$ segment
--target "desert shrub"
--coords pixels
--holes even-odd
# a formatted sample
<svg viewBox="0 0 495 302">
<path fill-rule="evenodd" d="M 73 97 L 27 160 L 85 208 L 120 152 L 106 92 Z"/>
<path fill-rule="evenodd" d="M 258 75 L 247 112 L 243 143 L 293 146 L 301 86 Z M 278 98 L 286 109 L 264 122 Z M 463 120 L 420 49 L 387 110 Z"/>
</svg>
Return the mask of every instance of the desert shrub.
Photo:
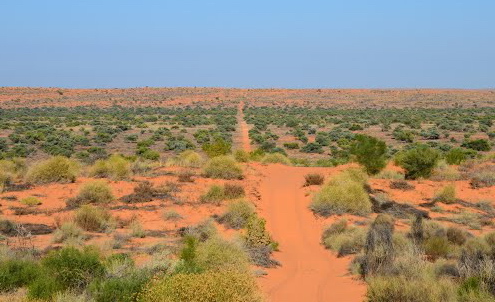
<svg viewBox="0 0 495 302">
<path fill-rule="evenodd" d="M 42 203 L 40 199 L 36 197 L 32 196 L 28 196 L 30 197 L 26 197 L 20 200 L 21 203 L 28 206 L 32 206 L 41 205 Z"/>
<path fill-rule="evenodd" d="M 46 275 L 44 278 L 39 277 L 29 284 L 28 288 L 27 297 L 31 300 L 35 300 L 48 301 L 53 300 L 53 297 L 58 293 L 64 290 L 63 286 L 60 284 L 56 278 L 50 275 Z M 46 270 L 43 274 L 47 274 Z"/>
<path fill-rule="evenodd" d="M 200 202 L 203 203 L 209 203 L 217 205 L 220 205 L 222 201 L 226 199 L 225 192 L 223 187 L 219 185 L 212 185 L 206 193 L 200 196 Z"/>
<path fill-rule="evenodd" d="M 432 173 L 438 161 L 440 156 L 438 152 L 434 149 L 424 146 L 420 146 L 404 152 L 400 157 L 398 162 L 401 167 L 405 169 L 405 179 L 429 178 Z"/>
<path fill-rule="evenodd" d="M 178 155 L 167 160 L 166 165 L 169 166 L 175 166 L 189 168 L 197 168 L 201 166 L 203 162 L 203 159 L 202 159 L 200 154 L 192 150 L 186 150 Z"/>
<path fill-rule="evenodd" d="M 462 144 L 461 147 L 463 147 L 471 149 L 478 151 L 490 151 L 491 149 L 491 147 L 490 142 L 484 139 L 477 139 L 475 140 L 467 141 Z"/>
<path fill-rule="evenodd" d="M 235 184 L 226 183 L 223 187 L 225 196 L 228 199 L 234 199 L 239 198 L 245 196 L 245 191 L 243 186 Z"/>
<path fill-rule="evenodd" d="M 397 171 L 385 169 L 386 170 L 383 170 L 375 176 L 376 178 L 383 179 L 400 180 L 404 180 L 404 174 Z"/>
<path fill-rule="evenodd" d="M 255 281 L 250 273 L 235 271 L 223 270 L 221 271 L 207 271 L 197 274 L 187 274 L 181 273 L 167 277 L 157 279 L 148 285 L 140 296 L 138 300 L 144 302 L 160 301 L 161 302 L 180 302 L 184 301 L 195 302 L 209 301 L 224 302 L 260 302 L 262 299 Z"/>
<path fill-rule="evenodd" d="M 109 277 L 98 279 L 92 282 L 89 287 L 89 290 L 95 302 L 105 302 L 109 301 L 130 302 L 136 301 L 138 295 L 146 285 L 150 279 L 151 276 L 149 271 L 145 270 L 133 270 L 123 276 L 113 277 Z"/>
<path fill-rule="evenodd" d="M 473 188 L 480 188 L 494 186 L 495 184 L 495 168 L 492 166 L 486 166 L 476 170 L 475 172 L 471 173 L 471 178 L 470 183 Z"/>
<path fill-rule="evenodd" d="M 133 237 L 140 238 L 144 238 L 146 235 L 146 233 L 141 223 L 137 220 L 133 220 L 130 225 L 131 232 L 131 236 Z"/>
<path fill-rule="evenodd" d="M 461 211 L 460 213 L 452 216 L 448 218 L 448 220 L 456 223 L 469 226 L 472 229 L 480 230 L 482 226 L 482 222 L 480 214 L 466 211 Z"/>
<path fill-rule="evenodd" d="M 324 181 L 324 176 L 320 174 L 316 173 L 311 173 L 313 174 L 309 174 L 305 175 L 305 182 L 304 186 L 318 185 L 322 185 Z"/>
<path fill-rule="evenodd" d="M 400 276 L 380 276 L 371 278 L 368 281 L 368 289 L 366 295 L 369 302 L 395 302 L 399 301 L 410 302 L 453 302 L 457 301 L 455 288 L 451 281 L 447 279 L 434 280 L 434 279 L 423 277 L 424 278 L 411 279 Z"/>
<path fill-rule="evenodd" d="M 384 214 L 379 214 L 375 219 L 371 225 L 366 236 L 363 259 L 361 263 L 361 271 L 364 276 L 372 276 L 372 275 L 386 272 L 391 269 L 396 254 L 393 243 L 394 223 L 393 219 L 389 216 Z"/>
<path fill-rule="evenodd" d="M 199 241 L 205 241 L 216 236 L 217 232 L 215 225 L 211 219 L 209 219 L 205 221 L 193 226 L 184 227 L 180 229 L 179 230 L 178 232 L 180 236 L 185 237 L 193 237 L 197 239 Z"/>
<path fill-rule="evenodd" d="M 202 145 L 202 150 L 211 158 L 218 156 L 222 156 L 231 153 L 231 144 L 226 141 L 222 138 L 217 138 L 212 142 L 208 142 Z"/>
<path fill-rule="evenodd" d="M 461 173 L 454 167 L 447 165 L 444 161 L 440 161 L 436 167 L 434 169 L 431 175 L 430 179 L 436 181 L 453 181 L 460 180 L 462 177 Z"/>
<path fill-rule="evenodd" d="M 380 172 L 386 165 L 387 147 L 385 142 L 373 137 L 366 135 L 355 135 L 355 141 L 352 146 L 350 151 L 355 157 L 357 162 L 365 168 L 366 172 L 370 175 L 374 175 Z"/>
<path fill-rule="evenodd" d="M 337 252 L 339 257 L 344 256 L 351 254 L 355 254 L 361 251 L 364 246 L 366 234 L 363 228 L 349 227 L 346 220 L 343 219 L 334 223 L 325 229 L 322 236 L 322 242 L 326 248 L 333 250 Z"/>
<path fill-rule="evenodd" d="M 243 248 L 239 243 L 227 241 L 219 238 L 212 238 L 199 244 L 197 250 L 196 262 L 203 270 L 222 270 L 226 269 L 231 270 L 238 270 L 247 272 L 249 269 L 249 259 Z"/>
<path fill-rule="evenodd" d="M 425 240 L 423 246 L 425 254 L 431 258 L 431 259 L 435 260 L 439 258 L 446 258 L 449 254 L 451 251 L 451 247 L 447 237 L 443 236 L 434 236 Z"/>
<path fill-rule="evenodd" d="M 132 174 L 139 175 L 144 175 L 153 170 L 153 168 L 157 167 L 159 164 L 156 163 L 148 160 L 146 160 L 139 158 L 131 163 L 131 170 Z"/>
<path fill-rule="evenodd" d="M 186 169 L 178 172 L 178 181 L 181 182 L 194 182 L 194 180 L 193 176 L 195 176 L 195 173 L 192 171 L 188 169 Z"/>
<path fill-rule="evenodd" d="M 469 237 L 469 233 L 459 228 L 453 227 L 449 227 L 447 230 L 446 234 L 447 238 L 450 243 L 458 245 L 462 245 L 466 242 Z"/>
<path fill-rule="evenodd" d="M 337 214 L 348 213 L 360 215 L 364 215 L 371 212 L 371 203 L 369 197 L 364 188 L 363 183 L 359 181 L 362 178 L 356 172 L 350 171 L 346 171 L 330 180 L 313 198 L 310 208 L 313 212 L 323 216 L 328 216 L 332 214 Z"/>
<path fill-rule="evenodd" d="M 274 241 L 266 229 L 266 221 L 254 214 L 249 217 L 246 227 L 246 231 L 243 235 L 244 243 L 252 262 L 256 265 L 269 268 L 279 265 L 279 263 L 271 258 L 272 252 L 278 248 L 278 243 Z"/>
<path fill-rule="evenodd" d="M 468 157 L 466 152 L 461 148 L 454 148 L 450 150 L 445 154 L 445 158 L 446 162 L 450 165 L 459 165 L 465 161 L 466 161 Z"/>
<path fill-rule="evenodd" d="M 448 204 L 452 203 L 456 201 L 456 189 L 454 184 L 450 184 L 446 186 L 441 190 L 441 191 L 436 194 L 433 200 L 437 202 L 440 202 Z"/>
<path fill-rule="evenodd" d="M 288 157 L 280 153 L 267 153 L 261 160 L 261 162 L 264 164 L 268 164 L 277 163 L 287 165 L 291 165 L 291 162 Z"/>
<path fill-rule="evenodd" d="M 184 217 L 180 214 L 174 211 L 168 211 L 163 213 L 162 218 L 166 221 L 178 221 L 183 219 Z"/>
<path fill-rule="evenodd" d="M 224 224 L 229 228 L 238 229 L 245 227 L 249 219 L 254 213 L 254 207 L 249 201 L 241 199 L 242 200 L 237 200 L 233 201 L 227 206 L 227 210 L 219 219 L 220 222 Z"/>
<path fill-rule="evenodd" d="M 131 165 L 129 161 L 120 155 L 111 155 L 108 159 L 104 160 L 98 160 L 91 166 L 89 171 L 89 175 L 93 177 L 108 178 L 115 180 L 121 180 L 128 179 L 131 175 Z"/>
<path fill-rule="evenodd" d="M 143 181 L 133 188 L 133 193 L 123 196 L 120 200 L 125 203 L 136 203 L 149 202 L 156 198 L 164 198 L 168 196 L 174 189 L 174 185 L 170 183 L 162 186 L 156 187 L 158 188 L 153 187 L 152 183 L 148 181 Z"/>
<path fill-rule="evenodd" d="M 14 259 L 8 259 L 0 262 L 0 292 L 9 292 L 21 287 L 27 286 L 41 274 L 41 270 L 39 265 L 35 262 L 30 260 Z"/>
<path fill-rule="evenodd" d="M 291 150 L 295 149 L 299 149 L 300 148 L 298 143 L 296 142 L 287 142 L 289 143 L 284 143 L 283 146 L 287 149 L 291 149 Z"/>
<path fill-rule="evenodd" d="M 105 204 L 111 202 L 114 198 L 110 186 L 106 182 L 102 181 L 92 181 L 83 184 L 79 190 L 78 194 L 75 198 L 70 198 L 67 202 L 67 207 L 76 207 L 85 204 L 93 203 L 98 204 Z"/>
<path fill-rule="evenodd" d="M 66 289 L 81 290 L 85 288 L 92 280 L 103 276 L 104 272 L 104 267 L 100 259 L 100 255 L 93 249 L 89 247 L 82 250 L 77 249 L 73 247 L 66 247 L 57 251 L 53 251 L 42 260 L 42 264 L 48 274 L 37 279 L 43 279 L 48 276 L 49 276 L 55 280 L 59 287 L 64 290 Z M 29 290 L 32 297 L 33 287 L 30 286 Z"/>
<path fill-rule="evenodd" d="M 231 179 L 243 179 L 243 172 L 241 166 L 237 163 L 233 157 L 227 156 L 219 156 L 213 158 L 209 160 L 204 169 L 205 176 L 210 178 Z"/>
<path fill-rule="evenodd" d="M 243 150 L 236 150 L 234 153 L 234 158 L 239 162 L 249 162 L 250 158 L 249 153 L 247 151 Z"/>
<path fill-rule="evenodd" d="M 404 180 L 395 180 L 390 182 L 390 187 L 391 189 L 395 189 L 407 191 L 408 190 L 412 190 L 415 188 L 414 185 L 411 184 Z"/>
<path fill-rule="evenodd" d="M 29 168 L 26 177 L 26 181 L 30 183 L 39 184 L 44 184 L 56 182 L 65 183 L 74 182 L 78 174 L 78 165 L 73 161 L 65 157 L 61 156 L 56 156 L 49 159 L 41 162 Z"/>
<path fill-rule="evenodd" d="M 76 211 L 74 219 L 76 224 L 82 228 L 87 231 L 102 232 L 106 230 L 110 227 L 112 223 L 112 219 L 111 214 L 107 211 L 101 208 L 90 205 L 84 205 Z"/>
<path fill-rule="evenodd" d="M 0 160 L 0 194 L 4 190 L 13 182 L 18 179 L 22 178 L 26 172 L 26 166 L 25 161 L 20 159 L 15 158 L 11 160 Z"/>
<path fill-rule="evenodd" d="M 54 233 L 52 240 L 55 243 L 60 243 L 67 242 L 73 244 L 82 242 L 85 238 L 83 230 L 75 223 L 71 221 L 63 223 Z"/>
</svg>

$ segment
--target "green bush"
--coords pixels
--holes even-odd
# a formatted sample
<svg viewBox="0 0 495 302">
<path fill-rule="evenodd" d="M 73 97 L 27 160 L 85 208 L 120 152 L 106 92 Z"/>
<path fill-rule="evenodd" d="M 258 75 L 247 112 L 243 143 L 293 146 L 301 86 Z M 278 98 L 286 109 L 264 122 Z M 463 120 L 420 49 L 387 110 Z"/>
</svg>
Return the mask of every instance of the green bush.
<svg viewBox="0 0 495 302">
<path fill-rule="evenodd" d="M 446 162 L 450 165 L 459 165 L 468 159 L 466 152 L 461 148 L 453 148 L 446 153 L 445 158 Z"/>
<path fill-rule="evenodd" d="M 448 256 L 451 250 L 451 247 L 447 237 L 441 236 L 434 236 L 430 238 L 429 238 L 424 242 L 424 246 L 425 254 L 427 255 L 434 260 L 438 258 L 444 258 Z"/>
<path fill-rule="evenodd" d="M 475 139 L 477 140 L 467 141 L 465 142 L 460 146 L 471 149 L 478 151 L 490 151 L 491 149 L 491 147 L 490 142 L 484 139 Z"/>
<path fill-rule="evenodd" d="M 30 183 L 39 184 L 44 184 L 51 183 L 55 182 L 64 183 L 74 182 L 78 174 L 78 165 L 73 161 L 65 157 L 61 156 L 57 156 L 50 159 L 41 162 L 31 167 L 28 171 L 26 177 L 26 181 Z"/>
<path fill-rule="evenodd" d="M 385 142 L 373 137 L 366 135 L 355 135 L 355 141 L 351 148 L 351 152 L 355 157 L 357 162 L 365 168 L 366 172 L 370 175 L 374 175 L 378 173 L 385 168 L 386 164 L 387 147 Z"/>
<path fill-rule="evenodd" d="M 27 286 L 41 274 L 41 269 L 39 265 L 33 261 L 27 260 L 12 259 L 8 259 L 0 262 L 0 292 L 7 292 L 15 290 L 21 287 Z"/>
<path fill-rule="evenodd" d="M 324 230 L 322 237 L 322 242 L 326 248 L 333 250 L 338 252 L 338 256 L 345 256 L 351 254 L 357 254 L 363 249 L 366 237 L 366 233 L 364 229 L 360 228 L 353 227 L 349 227 L 346 220 L 343 219 L 334 223 Z"/>
<path fill-rule="evenodd" d="M 54 276 L 50 275 L 48 271 L 44 271 L 45 276 L 36 278 L 33 282 L 28 285 L 28 290 L 27 297 L 32 300 L 36 300 L 49 301 L 59 292 L 63 291 L 65 289 Z"/>
<path fill-rule="evenodd" d="M 439 152 L 431 148 L 424 146 L 420 146 L 404 152 L 399 160 L 399 165 L 405 169 L 405 179 L 429 178 L 432 173 L 440 157 Z"/>
<path fill-rule="evenodd" d="M 202 145 L 202 150 L 211 158 L 218 156 L 223 156 L 231 153 L 231 144 L 221 138 L 216 138 L 214 142 L 209 142 Z"/>
<path fill-rule="evenodd" d="M 349 213 L 359 215 L 365 215 L 371 212 L 371 202 L 362 182 L 358 181 L 361 176 L 351 171 L 347 171 L 333 178 L 330 182 L 323 186 L 321 190 L 315 194 L 309 208 L 317 214 L 324 216 L 328 216 L 332 214 L 338 214 Z"/>
<path fill-rule="evenodd" d="M 249 162 L 250 158 L 248 157 L 250 157 L 248 152 L 243 150 L 236 150 L 234 153 L 234 158 L 239 162 Z"/>
<path fill-rule="evenodd" d="M 50 276 L 54 278 L 61 288 L 66 289 L 81 290 L 85 288 L 92 280 L 103 276 L 105 270 L 100 258 L 99 252 L 89 247 L 82 250 L 77 249 L 73 247 L 66 247 L 58 251 L 53 251 L 42 260 L 42 266 L 46 269 L 48 274 L 40 277 L 42 279 L 48 276 Z"/>
<path fill-rule="evenodd" d="M 243 172 L 241 166 L 237 163 L 233 157 L 227 156 L 218 156 L 209 160 L 204 169 L 205 176 L 210 178 L 229 179 L 243 179 Z"/>
<path fill-rule="evenodd" d="M 221 271 L 207 271 L 197 274 L 187 274 L 181 273 L 170 276 L 162 277 L 151 282 L 139 297 L 138 301 L 145 302 L 202 302 L 206 301 L 225 302 L 260 302 L 264 300 L 261 297 L 260 292 L 252 275 L 248 273 L 236 271 L 223 270 Z"/>
<path fill-rule="evenodd" d="M 220 217 L 220 222 L 224 224 L 229 228 L 238 229 L 245 227 L 247 223 L 249 218 L 254 214 L 254 207 L 251 203 L 246 200 L 235 200 L 230 203 L 227 207 L 227 211 Z"/>
<path fill-rule="evenodd" d="M 84 205 L 76 211 L 75 216 L 75 220 L 76 224 L 82 228 L 87 231 L 100 232 L 107 230 L 111 226 L 112 222 L 112 218 L 109 212 L 103 209 L 89 205 Z"/>
<path fill-rule="evenodd" d="M 120 302 L 133 302 L 137 300 L 137 296 L 147 284 L 150 279 L 150 273 L 144 270 L 140 271 L 136 270 L 137 271 L 132 271 L 123 276 L 98 279 L 92 282 L 89 287 L 89 290 L 95 302 L 119 301 Z"/>
</svg>

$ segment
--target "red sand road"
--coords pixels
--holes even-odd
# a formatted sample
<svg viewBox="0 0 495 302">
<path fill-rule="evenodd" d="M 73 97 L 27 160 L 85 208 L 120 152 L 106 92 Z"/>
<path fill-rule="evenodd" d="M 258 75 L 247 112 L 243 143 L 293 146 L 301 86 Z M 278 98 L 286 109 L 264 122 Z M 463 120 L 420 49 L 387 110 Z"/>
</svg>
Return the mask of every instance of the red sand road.
<svg viewBox="0 0 495 302">
<path fill-rule="evenodd" d="M 278 165 L 270 165 L 265 167 L 259 166 L 253 167 L 263 174 L 259 189 L 261 197 L 259 208 L 260 213 L 267 221 L 267 228 L 280 245 L 280 251 L 275 254 L 276 259 L 281 262 L 282 266 L 275 269 L 268 270 L 268 274 L 261 282 L 261 286 L 271 302 L 300 302 L 304 301 L 347 302 L 357 302 L 363 301 L 366 288 L 364 284 L 348 275 L 349 258 L 338 258 L 320 244 L 320 238 L 322 231 L 322 226 L 308 209 L 310 199 L 301 188 L 304 180 L 304 175 L 316 169 L 314 168 L 293 167 Z"/>
</svg>

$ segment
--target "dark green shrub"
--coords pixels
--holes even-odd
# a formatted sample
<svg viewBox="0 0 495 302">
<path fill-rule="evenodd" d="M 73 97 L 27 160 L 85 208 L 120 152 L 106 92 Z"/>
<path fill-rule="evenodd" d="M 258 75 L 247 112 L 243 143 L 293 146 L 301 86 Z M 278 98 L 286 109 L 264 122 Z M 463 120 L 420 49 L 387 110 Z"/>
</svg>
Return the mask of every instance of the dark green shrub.
<svg viewBox="0 0 495 302">
<path fill-rule="evenodd" d="M 58 251 L 53 251 L 42 260 L 43 267 L 46 268 L 48 275 L 54 278 L 61 288 L 66 289 L 81 290 L 85 288 L 93 279 L 102 277 L 105 270 L 100 258 L 99 252 L 89 247 L 82 250 L 77 249 L 73 247 L 66 247 Z M 45 276 L 40 277 L 44 278 Z"/>
<path fill-rule="evenodd" d="M 149 272 L 145 270 L 136 270 L 124 276 L 99 279 L 95 280 L 90 284 L 89 289 L 95 301 L 98 302 L 116 301 L 123 302 L 132 302 L 137 301 L 137 297 L 149 280 L 151 276 Z"/>
<path fill-rule="evenodd" d="M 491 149 L 491 147 L 490 142 L 484 139 L 475 139 L 477 140 L 468 141 L 463 143 L 461 146 L 467 148 L 472 149 L 478 151 L 490 151 Z"/>
<path fill-rule="evenodd" d="M 356 158 L 357 162 L 363 166 L 368 174 L 373 175 L 379 173 L 386 165 L 386 161 L 387 147 L 385 142 L 373 137 L 365 135 L 356 135 L 355 139 L 355 143 L 351 146 L 351 152 Z"/>
<path fill-rule="evenodd" d="M 405 175 L 406 179 L 416 179 L 421 177 L 428 178 L 432 173 L 440 157 L 439 152 L 431 148 L 424 146 L 420 146 L 404 152 L 398 160 L 399 165 L 405 169 Z"/>
<path fill-rule="evenodd" d="M 41 267 L 36 263 L 32 261 L 26 260 L 22 260 L 12 259 L 0 262 L 0 292 L 12 291 L 18 288 L 29 285 L 32 281 L 36 279 L 41 273 Z"/>
<path fill-rule="evenodd" d="M 446 153 L 445 158 L 446 162 L 450 165 L 458 165 L 467 160 L 467 155 L 463 148 L 454 148 L 450 150 L 450 151 Z"/>
<path fill-rule="evenodd" d="M 48 271 L 44 270 L 43 275 L 39 277 L 29 284 L 27 296 L 31 299 L 35 300 L 37 299 L 46 301 L 50 301 L 54 297 L 56 293 L 64 290 L 65 289 L 57 279 L 52 275 Z"/>
</svg>

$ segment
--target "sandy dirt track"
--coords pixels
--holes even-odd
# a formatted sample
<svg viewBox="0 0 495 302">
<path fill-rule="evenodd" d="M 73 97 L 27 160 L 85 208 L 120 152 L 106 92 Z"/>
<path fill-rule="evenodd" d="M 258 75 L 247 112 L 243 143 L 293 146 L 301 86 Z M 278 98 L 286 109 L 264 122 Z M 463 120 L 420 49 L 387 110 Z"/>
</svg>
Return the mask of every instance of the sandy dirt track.
<svg viewBox="0 0 495 302">
<path fill-rule="evenodd" d="M 266 167 L 260 167 L 263 171 L 263 176 L 259 188 L 261 199 L 259 205 L 260 215 L 267 219 L 267 228 L 280 245 L 280 251 L 275 254 L 276 259 L 281 262 L 282 266 L 275 269 L 270 269 L 268 275 L 262 280 L 261 285 L 267 296 L 269 301 L 276 302 L 316 301 L 354 302 L 363 301 L 366 287 L 363 283 L 348 275 L 349 259 L 338 258 L 320 244 L 321 226 L 308 208 L 310 198 L 304 194 L 302 187 L 304 175 L 316 169 L 312 168 L 291 167 L 279 165 L 271 165 Z"/>
</svg>

